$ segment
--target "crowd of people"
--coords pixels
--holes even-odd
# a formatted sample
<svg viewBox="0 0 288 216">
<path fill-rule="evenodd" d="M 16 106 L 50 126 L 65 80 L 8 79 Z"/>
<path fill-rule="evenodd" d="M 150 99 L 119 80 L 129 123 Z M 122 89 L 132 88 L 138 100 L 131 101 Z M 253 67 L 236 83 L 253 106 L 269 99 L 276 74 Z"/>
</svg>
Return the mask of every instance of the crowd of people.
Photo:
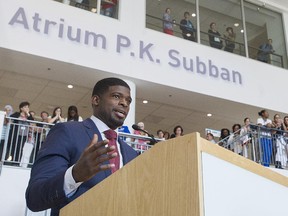
<svg viewBox="0 0 288 216">
<path fill-rule="evenodd" d="M 264 166 L 269 166 L 272 160 L 276 168 L 286 167 L 287 163 L 288 146 L 286 140 L 280 136 L 288 137 L 288 132 L 284 134 L 283 131 L 288 131 L 288 116 L 285 116 L 283 121 L 278 114 L 275 115 L 273 121 L 270 120 L 268 111 L 262 110 L 259 114 L 259 119 L 257 119 L 257 125 L 265 127 L 272 130 L 271 131 L 261 132 L 261 150 L 266 157 L 261 159 Z M 82 117 L 78 114 L 78 110 L 76 106 L 73 105 L 68 108 L 66 117 L 64 117 L 61 107 L 55 107 L 51 116 L 47 111 L 42 111 L 40 115 L 41 119 L 35 125 L 41 129 L 32 133 L 27 128 L 24 130 L 19 130 L 18 135 L 22 137 L 14 140 L 17 140 L 17 144 L 12 146 L 10 152 L 14 152 L 14 159 L 16 160 L 20 160 L 21 147 L 26 142 L 34 145 L 35 154 L 37 154 L 40 148 L 42 141 L 46 138 L 39 138 L 39 136 L 46 136 L 52 126 L 52 125 L 63 122 L 72 121 L 83 121 Z M 249 117 L 244 119 L 243 125 L 237 123 L 232 126 L 231 131 L 227 128 L 222 128 L 220 134 L 219 140 L 216 142 L 214 135 L 209 130 L 206 135 L 206 139 L 213 143 L 216 143 L 238 154 L 248 158 L 248 152 L 251 151 L 251 134 L 249 134 L 251 130 L 251 122 Z M 30 103 L 26 101 L 19 104 L 19 111 L 13 113 L 13 109 L 11 105 L 6 105 L 4 108 L 7 117 L 17 118 L 18 120 L 13 121 L 24 125 L 29 124 L 26 120 L 35 120 L 35 112 L 30 111 Z M 157 132 L 156 138 L 160 141 L 165 140 L 185 135 L 182 125 L 178 125 L 174 127 L 172 135 L 167 131 L 160 129 Z M 136 147 L 142 152 L 148 149 L 147 145 L 152 144 L 148 139 L 135 138 L 130 141 L 138 143 Z M 1 141 L 0 155 L 2 155 L 3 149 L 3 145 L 7 130 L 8 119 L 5 119 L 2 132 Z M 138 127 L 142 130 L 134 130 L 132 134 L 143 136 L 148 136 L 148 132 L 145 134 L 145 126 L 143 122 L 138 122 Z M 130 133 L 130 132 L 127 126 L 123 126 L 117 130 L 123 132 Z M 5 157 L 7 159 L 12 156 L 7 153 Z M 276 140 L 274 134 L 278 135 Z M 48 126 L 44 124 L 48 122 Z M 9 139 L 13 139 L 10 136 Z"/>
<path fill-rule="evenodd" d="M 6 155 L 4 160 L 21 162 L 25 168 L 29 162 L 32 150 L 34 150 L 36 156 L 52 125 L 63 122 L 74 121 L 83 121 L 82 117 L 78 113 L 77 107 L 73 105 L 68 107 L 67 115 L 64 119 L 61 107 L 56 107 L 53 111 L 51 117 L 47 111 L 42 111 L 40 114 L 41 119 L 36 119 L 36 113 L 30 110 L 30 104 L 27 100 L 19 104 L 19 111 L 13 112 L 13 107 L 10 105 L 6 105 L 4 109 L 6 117 L 12 118 L 13 124 L 9 130 L 8 129 L 9 118 L 5 118 L 4 121 L 1 137 L 0 152 L 0 157 L 2 157 L 3 150 L 4 144 L 5 139 L 8 138 Z M 28 157 L 23 154 L 28 151 Z M 22 156 L 20 155 L 22 150 Z"/>
<path fill-rule="evenodd" d="M 244 120 L 242 125 L 238 123 L 234 124 L 231 129 L 225 128 L 221 129 L 219 138 L 216 142 L 214 135 L 211 131 L 207 131 L 206 136 L 206 140 L 230 150 L 238 154 L 255 161 L 259 161 L 263 166 L 270 166 L 270 164 L 274 164 L 276 168 L 288 167 L 288 128 L 288 115 L 281 119 L 279 114 L 275 114 L 273 120 L 269 120 L 269 114 L 267 110 L 262 110 L 258 113 L 259 117 L 256 124 L 251 124 L 251 120 L 247 116 Z M 166 140 L 184 135 L 184 131 L 181 125 L 175 126 L 171 135 L 169 132 L 161 129 L 157 130 L 157 135 L 156 137 L 159 141 Z M 253 134 L 258 136 L 254 140 L 256 155 L 257 158 L 252 158 L 252 138 Z M 134 134 L 145 136 L 148 134 L 144 132 L 134 131 Z M 132 141 L 137 141 L 149 145 L 149 141 L 140 139 Z M 144 131 L 144 123 L 139 121 L 138 126 Z M 142 145 L 138 147 L 143 150 L 147 150 L 147 145 Z"/>
<path fill-rule="evenodd" d="M 190 14 L 188 11 L 184 12 L 184 18 L 180 22 L 180 24 L 176 24 L 176 20 L 172 18 L 171 13 L 171 8 L 166 8 L 166 9 L 163 15 L 163 32 L 167 34 L 174 35 L 174 27 L 178 25 L 182 33 L 182 37 L 187 40 L 193 41 L 197 41 L 196 36 L 197 31 L 192 22 L 189 18 L 190 18 Z M 226 27 L 226 31 L 222 35 L 217 29 L 216 22 L 211 22 L 207 33 L 209 41 L 209 45 L 214 48 L 219 49 L 223 49 L 224 47 L 224 51 L 233 53 L 235 48 L 236 34 L 231 26 Z M 258 47 L 257 60 L 267 63 L 269 63 L 270 59 L 270 54 L 273 54 L 275 51 L 272 45 L 272 39 L 268 39 L 268 41 L 262 44 Z"/>
<path fill-rule="evenodd" d="M 286 116 L 282 119 L 279 114 L 275 114 L 273 120 L 269 120 L 269 114 L 267 110 L 262 110 L 258 113 L 259 117 L 255 125 L 251 124 L 250 118 L 246 117 L 242 126 L 238 122 L 232 126 L 232 132 L 227 128 L 221 129 L 220 137 L 218 143 L 219 145 L 224 147 L 234 152 L 247 158 L 249 158 L 248 154 L 252 147 L 251 145 L 251 141 L 253 134 L 256 135 L 256 146 L 254 147 L 257 151 L 257 155 L 253 155 L 257 158 L 250 158 L 255 160 L 258 158 L 264 166 L 268 166 L 272 163 L 278 168 L 282 169 L 283 167 L 287 167 L 288 157 L 287 159 L 288 151 L 288 116 Z M 216 144 L 214 137 L 212 133 L 207 133 L 206 139 Z"/>
<path fill-rule="evenodd" d="M 63 121 L 62 111 L 58 108 L 55 109 L 51 118 L 47 112 L 42 112 L 44 122 L 54 121 L 55 125 L 51 129 L 48 137 L 38 154 L 37 158 L 32 167 L 30 180 L 26 192 L 26 200 L 28 208 L 33 211 L 39 211 L 51 208 L 52 215 L 59 216 L 59 210 L 66 205 L 122 167 L 130 161 L 137 157 L 137 152 L 128 145 L 124 140 L 117 138 L 117 130 L 122 126 L 129 111 L 132 99 L 130 95 L 130 88 L 126 82 L 117 78 L 107 78 L 97 82 L 93 89 L 91 101 L 93 112 L 91 117 L 81 122 L 76 107 L 68 109 L 67 121 L 72 121 L 68 123 L 57 123 Z M 274 150 L 272 134 L 279 133 L 280 137 L 286 136 L 286 132 L 288 127 L 288 115 L 282 120 L 278 114 L 275 115 L 273 121 L 269 119 L 269 114 L 267 110 L 260 110 L 257 123 L 261 128 L 260 132 L 261 146 L 263 153 L 262 165 L 269 166 Z M 222 129 L 219 145 L 225 146 L 236 153 L 245 156 L 245 149 L 244 145 L 249 145 L 249 135 L 248 131 L 252 129 L 249 118 L 245 118 L 245 125 L 234 124 L 232 128 L 234 133 L 230 133 L 229 129 Z M 33 119 L 33 113 L 29 110 L 30 102 L 22 102 L 19 106 L 19 112 L 13 112 L 13 108 L 9 105 L 5 106 L 6 115 L 16 117 L 18 121 L 27 122 L 28 119 Z M 275 165 L 279 168 L 287 165 L 287 145 L 281 141 L 276 143 Z M 178 125 L 174 128 L 172 136 L 167 136 L 167 139 L 182 136 L 184 131 L 182 126 Z M 159 140 L 164 140 L 165 134 L 164 130 L 157 130 Z M 139 121 L 138 128 L 145 133 L 140 135 L 146 136 L 144 123 Z M 242 143 L 237 143 L 236 137 L 243 133 Z M 213 140 L 213 135 L 207 133 L 207 139 Z M 27 134 L 26 140 L 33 139 L 27 130 Z"/>
<path fill-rule="evenodd" d="M 225 44 L 223 44 L 222 36 L 221 35 L 216 28 L 216 23 L 212 22 L 208 31 L 209 42 L 210 46 L 218 49 L 222 49 L 224 46 L 224 50 L 228 52 L 233 52 L 235 47 L 235 44 L 236 34 L 231 26 L 226 28 L 226 32 L 223 34 L 224 38 Z M 179 26 L 182 33 L 183 38 L 192 41 L 196 41 L 196 29 L 190 19 L 190 14 L 187 10 L 185 13 L 184 11 L 184 18 L 180 21 L 180 25 Z M 174 34 L 173 27 L 176 23 L 176 20 L 171 18 L 171 10 L 170 8 L 166 8 L 165 12 L 163 15 L 163 32 L 167 34 L 173 35 Z"/>
</svg>

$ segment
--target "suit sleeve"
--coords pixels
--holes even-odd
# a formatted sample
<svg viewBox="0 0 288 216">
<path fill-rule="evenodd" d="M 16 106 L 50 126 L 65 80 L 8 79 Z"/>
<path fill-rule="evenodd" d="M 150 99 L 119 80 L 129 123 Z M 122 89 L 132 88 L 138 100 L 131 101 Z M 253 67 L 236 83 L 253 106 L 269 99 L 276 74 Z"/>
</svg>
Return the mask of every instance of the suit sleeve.
<svg viewBox="0 0 288 216">
<path fill-rule="evenodd" d="M 26 200 L 28 208 L 34 211 L 39 211 L 44 210 L 50 208 L 60 208 L 68 203 L 68 200 L 65 195 L 63 188 L 64 180 L 64 176 L 66 171 L 71 165 L 71 155 L 73 155 L 74 148 L 72 142 L 69 137 L 71 137 L 70 133 L 64 124 L 56 124 L 51 130 L 42 148 L 39 152 L 36 161 L 33 166 L 31 173 L 29 184 L 26 191 Z"/>
</svg>

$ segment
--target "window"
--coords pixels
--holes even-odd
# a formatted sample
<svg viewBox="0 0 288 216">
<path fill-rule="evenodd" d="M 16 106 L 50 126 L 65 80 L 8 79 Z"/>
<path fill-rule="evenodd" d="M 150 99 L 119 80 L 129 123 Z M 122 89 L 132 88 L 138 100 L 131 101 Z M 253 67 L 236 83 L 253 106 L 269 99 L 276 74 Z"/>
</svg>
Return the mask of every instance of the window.
<svg viewBox="0 0 288 216">
<path fill-rule="evenodd" d="M 242 0 L 199 0 L 199 11 L 196 7 L 196 0 L 146 0 L 146 27 L 155 30 L 181 38 L 189 40 L 239 55 L 266 62 L 279 67 L 288 67 L 282 18 L 282 14 L 278 13 L 267 8 L 265 4 L 259 6 Z M 272 46 L 266 46 L 268 39 L 272 39 Z M 184 23 L 188 24 L 188 28 L 183 30 Z M 186 12 L 188 12 L 187 19 L 183 21 Z M 198 42 L 197 32 L 200 32 L 199 40 Z M 245 16 L 245 25 L 243 21 L 243 16 Z M 270 47 L 270 51 L 267 51 L 267 47 Z M 199 25 L 200 30 L 196 31 Z M 196 23 L 199 19 L 199 24 Z"/>
<path fill-rule="evenodd" d="M 57 0 L 55 1 L 61 2 L 68 5 L 74 6 L 78 8 L 90 11 L 94 13 L 99 13 L 102 15 L 113 18 L 118 18 L 118 7 L 119 1 L 117 0 L 102 0 L 99 2 L 96 0 Z M 100 8 L 100 10 L 96 9 L 99 8 Z"/>
<path fill-rule="evenodd" d="M 246 2 L 244 4 L 246 24 L 246 32 L 249 50 L 249 58 L 261 60 L 276 66 L 283 67 L 287 68 L 287 61 L 286 48 L 283 28 L 282 15 L 276 12 L 267 9 L 265 4 L 259 6 Z M 267 44 L 269 39 L 272 39 L 272 44 L 273 50 L 269 49 L 264 50 Z"/>
<path fill-rule="evenodd" d="M 201 39 L 201 43 L 215 48 L 224 50 L 228 52 L 235 53 L 240 55 L 245 56 L 245 51 L 242 20 L 241 17 L 241 7 L 240 0 L 201 0 L 199 2 L 200 21 Z"/>
</svg>

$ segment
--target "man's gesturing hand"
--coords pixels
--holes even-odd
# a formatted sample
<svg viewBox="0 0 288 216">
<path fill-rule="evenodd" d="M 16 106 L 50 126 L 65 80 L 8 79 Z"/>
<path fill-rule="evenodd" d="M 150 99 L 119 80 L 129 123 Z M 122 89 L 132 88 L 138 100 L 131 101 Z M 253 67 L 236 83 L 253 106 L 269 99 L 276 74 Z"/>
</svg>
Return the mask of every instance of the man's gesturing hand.
<svg viewBox="0 0 288 216">
<path fill-rule="evenodd" d="M 110 169 L 116 165 L 112 164 L 102 164 L 104 161 L 108 161 L 113 158 L 117 156 L 117 153 L 107 154 L 110 152 L 114 151 L 115 147 L 114 146 L 106 147 L 104 146 L 108 144 L 108 140 L 106 140 L 98 142 L 98 137 L 95 133 L 94 136 L 92 140 L 82 153 L 79 159 L 74 166 L 72 170 L 72 174 L 74 179 L 76 183 L 79 182 L 84 182 L 88 180 L 93 177 L 96 173 L 105 170 Z"/>
</svg>

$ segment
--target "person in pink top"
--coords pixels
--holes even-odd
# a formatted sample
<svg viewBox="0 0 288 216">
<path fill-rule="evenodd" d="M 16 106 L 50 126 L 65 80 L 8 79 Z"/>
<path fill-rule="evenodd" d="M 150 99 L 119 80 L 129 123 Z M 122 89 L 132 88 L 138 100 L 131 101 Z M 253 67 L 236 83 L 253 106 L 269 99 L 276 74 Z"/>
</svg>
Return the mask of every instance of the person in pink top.
<svg viewBox="0 0 288 216">
<path fill-rule="evenodd" d="M 146 143 L 147 145 L 147 140 L 141 139 L 134 139 L 134 142 L 139 143 L 136 145 L 137 149 L 142 150 L 146 150 L 148 149 Z M 141 131 L 136 130 L 135 129 L 133 133 L 136 135 L 147 136 L 148 136 L 147 134 Z M 145 127 L 145 126 L 143 122 L 140 122 L 136 124 L 138 125 L 140 129 L 144 130 L 146 129 L 144 129 Z"/>
</svg>

